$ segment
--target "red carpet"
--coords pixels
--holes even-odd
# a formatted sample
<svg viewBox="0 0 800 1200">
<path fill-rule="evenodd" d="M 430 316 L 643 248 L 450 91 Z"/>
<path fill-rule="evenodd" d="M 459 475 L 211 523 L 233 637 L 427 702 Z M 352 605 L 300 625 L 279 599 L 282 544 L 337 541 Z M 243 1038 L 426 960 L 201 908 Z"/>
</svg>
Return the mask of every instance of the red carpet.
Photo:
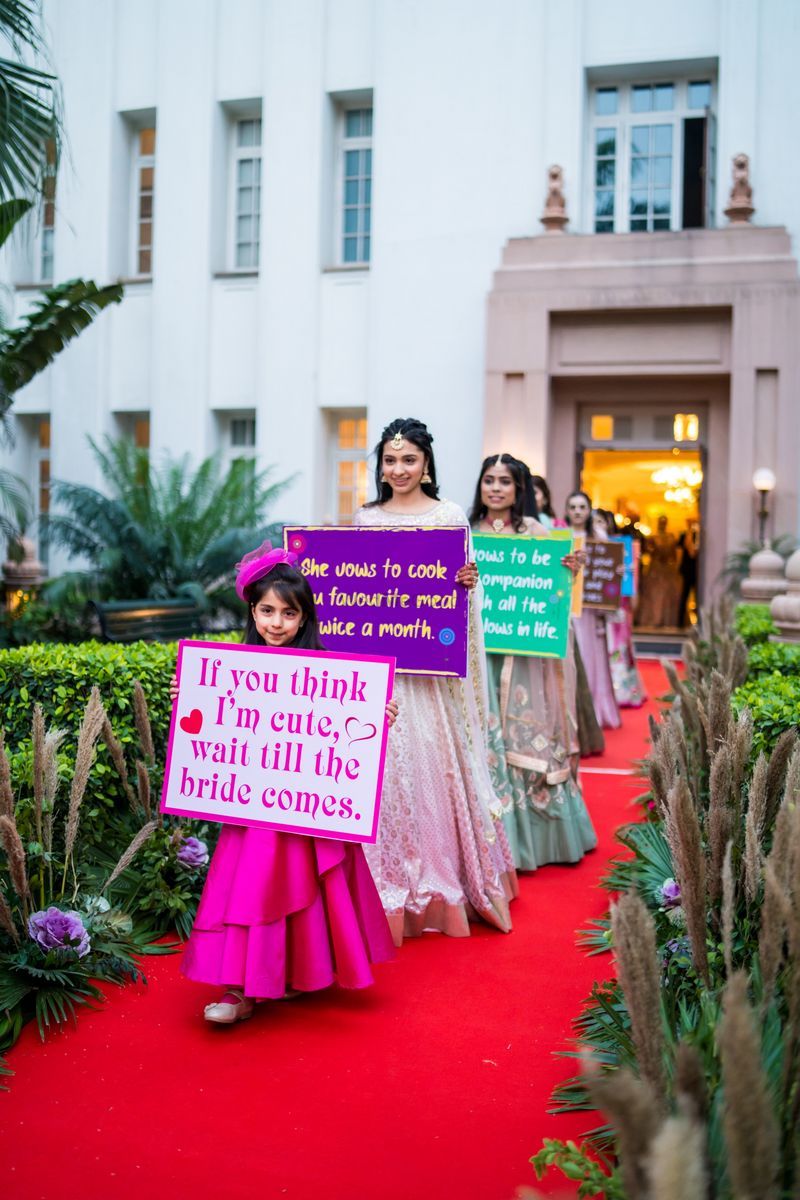
<svg viewBox="0 0 800 1200">
<path fill-rule="evenodd" d="M 546 1136 L 576 1136 L 587 1121 L 545 1116 L 552 1085 L 570 1072 L 570 1064 L 551 1055 L 569 1037 L 570 1025 L 594 979 L 609 974 L 609 957 L 588 959 L 574 948 L 574 931 L 607 906 L 596 883 L 614 849 L 613 831 L 631 815 L 630 802 L 642 785 L 623 775 L 586 775 L 583 783 L 600 839 L 599 849 L 575 867 L 548 867 L 523 878 L 521 898 L 513 907 L 515 930 L 508 937 L 480 926 L 469 941 L 431 935 L 405 944 L 396 962 L 378 969 L 378 985 L 363 995 L 335 991 L 265 1008 L 247 1023 L 228 1029 L 209 1028 L 200 1017 L 207 990 L 179 977 L 177 956 L 147 962 L 149 987 L 115 990 L 103 1011 L 81 1015 L 79 1025 L 41 1045 L 31 1025 L 8 1059 L 16 1074 L 0 1100 L 0 1156 L 5 1200 L 126 1200 L 135 1196 L 152 1200 L 269 1200 L 511 1200 L 519 1183 L 535 1184 L 528 1160 Z M 586 761 L 591 768 L 624 767 L 645 751 L 646 717 L 647 709 L 625 712 L 623 729 L 608 735 L 607 756 Z M 658 664 L 646 663 L 643 670 L 651 697 L 665 691 L 666 681 Z M 546 1190 L 570 1195 L 560 1177 Z"/>
</svg>

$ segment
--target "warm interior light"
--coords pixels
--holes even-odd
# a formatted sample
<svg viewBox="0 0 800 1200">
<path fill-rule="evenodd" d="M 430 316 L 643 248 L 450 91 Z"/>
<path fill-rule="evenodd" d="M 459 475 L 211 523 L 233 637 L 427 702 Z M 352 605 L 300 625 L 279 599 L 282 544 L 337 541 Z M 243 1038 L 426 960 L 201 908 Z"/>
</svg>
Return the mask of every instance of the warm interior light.
<svg viewBox="0 0 800 1200">
<path fill-rule="evenodd" d="M 752 482 L 755 489 L 761 492 L 770 492 L 775 488 L 776 482 L 776 477 L 773 471 L 768 468 L 759 468 L 754 473 Z"/>
<path fill-rule="evenodd" d="M 654 483 L 665 485 L 671 489 L 684 488 L 697 488 L 703 481 L 703 472 L 699 467 L 677 464 L 660 468 L 651 474 L 651 478 Z"/>
<path fill-rule="evenodd" d="M 610 415 L 605 415 L 593 414 L 591 418 L 591 437 L 593 441 L 608 441 L 613 439 L 614 435 L 614 418 Z"/>
<path fill-rule="evenodd" d="M 679 413 L 674 415 L 673 422 L 673 439 L 678 442 L 697 441 L 699 436 L 699 417 L 695 414 L 689 414 Z"/>
</svg>

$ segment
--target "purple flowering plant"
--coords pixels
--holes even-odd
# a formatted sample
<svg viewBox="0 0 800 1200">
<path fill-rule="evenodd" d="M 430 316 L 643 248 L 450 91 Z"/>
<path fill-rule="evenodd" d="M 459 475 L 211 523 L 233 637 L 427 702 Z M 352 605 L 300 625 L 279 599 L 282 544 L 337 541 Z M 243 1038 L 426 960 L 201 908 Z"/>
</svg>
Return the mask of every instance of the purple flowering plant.
<svg viewBox="0 0 800 1200">
<path fill-rule="evenodd" d="M 182 839 L 177 852 L 177 861 L 186 867 L 193 869 L 207 865 L 209 858 L 209 853 L 207 845 L 203 840 L 194 836 L 187 836 Z"/>
<path fill-rule="evenodd" d="M 90 954 L 91 946 L 89 935 L 80 914 L 72 910 L 64 911 L 51 904 L 47 909 L 34 912 L 28 919 L 28 933 L 32 940 L 46 953 L 57 950 L 73 953 L 78 959 Z"/>
<path fill-rule="evenodd" d="M 672 878 L 665 879 L 658 892 L 658 899 L 661 906 L 666 909 L 675 908 L 681 904 L 681 896 L 680 887 L 676 880 Z"/>
</svg>

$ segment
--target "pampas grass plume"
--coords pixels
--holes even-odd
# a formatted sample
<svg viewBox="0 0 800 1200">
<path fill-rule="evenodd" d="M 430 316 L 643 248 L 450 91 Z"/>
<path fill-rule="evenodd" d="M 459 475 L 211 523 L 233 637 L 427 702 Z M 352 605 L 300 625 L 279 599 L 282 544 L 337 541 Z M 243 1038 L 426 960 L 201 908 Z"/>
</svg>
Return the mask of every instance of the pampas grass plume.
<svg viewBox="0 0 800 1200">
<path fill-rule="evenodd" d="M 708 883 L 709 895 L 712 900 L 717 900 L 721 894 L 722 884 L 722 866 L 726 847 L 731 831 L 731 813 L 729 804 L 732 775 L 732 763 L 730 747 L 723 743 L 715 756 L 711 768 L 709 784 L 709 805 L 707 817 L 707 825 L 709 852 L 709 870 Z"/>
<path fill-rule="evenodd" d="M 712 671 L 708 700 L 708 722 L 709 730 L 708 737 L 709 751 L 713 754 L 721 743 L 726 739 L 729 731 L 731 686 L 729 681 L 719 671 Z"/>
<path fill-rule="evenodd" d="M 52 849 L 52 838 L 53 816 L 58 785 L 58 752 L 66 734 L 66 730 L 51 730 L 46 734 L 44 746 L 44 799 L 45 809 L 43 821 L 43 842 L 45 851 L 49 853 Z"/>
<path fill-rule="evenodd" d="M 5 732 L 0 728 L 0 815 L 13 816 L 15 807 L 11 778 L 10 765 L 5 744 Z"/>
<path fill-rule="evenodd" d="M 661 1123 L 660 1107 L 648 1083 L 639 1078 L 626 1066 L 614 1071 L 587 1078 L 585 1082 L 593 1104 L 608 1115 L 617 1133 L 621 1174 L 625 1194 L 629 1200 L 646 1200 L 648 1193 L 647 1162 L 652 1143 Z"/>
<path fill-rule="evenodd" d="M 741 795 L 744 777 L 750 757 L 753 737 L 753 719 L 750 710 L 744 709 L 740 713 L 734 728 L 731 742 L 733 774 L 732 783 L 732 792 L 734 804 L 734 830 L 738 825 L 738 815 L 741 810 Z"/>
<path fill-rule="evenodd" d="M 661 1098 L 665 1093 L 665 1080 L 663 1062 L 664 1042 L 661 1021 L 660 986 L 660 965 L 657 952 L 654 922 L 642 900 L 636 892 L 627 892 L 611 907 L 611 924 L 618 974 L 631 1020 L 633 1038 L 640 1075 L 650 1084 L 656 1097 Z"/>
<path fill-rule="evenodd" d="M 709 1106 L 709 1097 L 704 1063 L 701 1054 L 695 1046 L 682 1040 L 678 1045 L 675 1057 L 675 1092 L 679 1109 L 685 1116 L 703 1123 L 707 1117 Z"/>
<path fill-rule="evenodd" d="M 149 773 L 146 766 L 141 760 L 137 760 L 136 764 L 138 796 L 139 802 L 146 816 L 147 820 L 151 820 L 151 789 Z"/>
<path fill-rule="evenodd" d="M 133 686 L 133 695 L 135 723 L 144 755 L 146 761 L 151 765 L 155 762 L 155 754 L 147 702 L 144 691 L 140 682 L 136 680 Z"/>
<path fill-rule="evenodd" d="M 682 1116 L 668 1118 L 653 1139 L 648 1162 L 648 1172 L 650 1179 L 649 1200 L 706 1200 L 708 1185 L 705 1164 L 705 1137 L 703 1129 L 697 1122 Z"/>
<path fill-rule="evenodd" d="M 67 819 L 65 841 L 65 878 L 66 876 L 66 863 L 71 856 L 78 830 L 80 809 L 93 761 L 96 743 L 102 729 L 106 714 L 100 696 L 98 688 L 94 686 L 86 707 L 80 729 Z"/>
<path fill-rule="evenodd" d="M 732 866 L 733 841 L 729 841 L 725 852 L 722 873 L 722 912 L 721 917 L 723 950 L 727 977 L 731 977 L 733 970 L 732 954 L 733 940 L 735 889 Z"/>
<path fill-rule="evenodd" d="M 706 943 L 706 871 L 698 816 L 685 780 L 680 777 L 670 790 L 667 801 L 667 817 L 665 832 L 671 851 L 681 895 L 681 905 L 684 910 L 694 966 L 706 984 L 710 984 Z"/>
<path fill-rule="evenodd" d="M 760 1036 L 747 996 L 747 977 L 741 972 L 735 972 L 725 987 L 722 1018 L 718 1028 L 724 1098 L 722 1122 L 728 1152 L 727 1165 L 732 1193 L 736 1197 L 752 1197 L 761 1200 L 777 1200 L 778 1190 L 776 1184 L 779 1168 L 779 1132 L 761 1057 Z"/>
<path fill-rule="evenodd" d="M 26 854 L 14 818 L 4 814 L 0 816 L 0 841 L 7 855 L 9 873 L 15 891 L 26 907 L 30 891 L 26 870 Z"/>
<path fill-rule="evenodd" d="M 150 821 L 141 828 L 134 837 L 125 851 L 122 855 L 101 889 L 102 894 L 127 868 L 131 863 L 140 849 L 151 836 L 157 826 L 157 821 Z"/>
<path fill-rule="evenodd" d="M 43 828 L 42 823 L 45 786 L 45 726 L 41 704 L 34 704 L 32 728 L 33 774 L 34 813 L 37 842 L 43 844 Z"/>
<path fill-rule="evenodd" d="M 798 745 L 796 730 L 792 728 L 784 731 L 778 739 L 769 758 L 766 778 L 765 821 L 764 828 L 769 829 L 773 823 L 781 802 L 789 766 Z"/>
<path fill-rule="evenodd" d="M 0 888 L 0 928 L 5 930 L 16 944 L 19 945 L 19 933 L 16 926 L 12 912 L 2 888 Z"/>
<path fill-rule="evenodd" d="M 110 722 L 106 716 L 103 723 L 101 734 L 103 740 L 109 752 L 111 759 L 123 785 L 131 810 L 135 811 L 136 798 L 128 778 L 128 772 L 122 745 L 114 732 Z"/>
<path fill-rule="evenodd" d="M 770 864 L 766 864 L 764 875 L 764 897 L 761 909 L 761 921 L 759 937 L 759 960 L 762 978 L 763 996 L 763 1006 L 765 1010 L 772 996 L 778 971 L 783 957 L 785 928 L 792 917 L 789 902 Z"/>
</svg>

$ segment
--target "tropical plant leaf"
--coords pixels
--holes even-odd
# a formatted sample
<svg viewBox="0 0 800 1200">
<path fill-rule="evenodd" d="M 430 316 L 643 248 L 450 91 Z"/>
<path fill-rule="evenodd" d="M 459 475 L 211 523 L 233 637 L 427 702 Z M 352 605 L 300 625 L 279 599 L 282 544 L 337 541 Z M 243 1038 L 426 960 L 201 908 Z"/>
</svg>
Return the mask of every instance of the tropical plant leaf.
<svg viewBox="0 0 800 1200">
<path fill-rule="evenodd" d="M 266 537 L 280 540 L 280 528 L 264 524 L 266 511 L 290 481 L 273 482 L 274 467 L 255 472 L 251 463 L 236 460 L 226 471 L 216 456 L 193 467 L 188 458 L 174 459 L 166 455 L 157 465 L 147 452 L 125 439 L 107 439 L 101 443 L 90 442 L 105 482 L 105 491 L 63 481 L 52 482 L 54 509 L 44 525 L 47 539 L 90 563 L 83 575 L 84 594 L 117 599 L 165 598 L 190 594 L 202 607 L 242 609 L 233 591 L 234 563 Z M 80 573 L 72 572 L 70 587 L 80 583 Z"/>
<path fill-rule="evenodd" d="M 33 206 L 30 200 L 14 198 L 0 203 L 0 248 L 4 245 L 18 223 L 30 210 Z"/>
<path fill-rule="evenodd" d="M 31 492 L 24 480 L 10 471 L 0 468 L 0 536 L 8 541 L 12 541 L 18 538 L 31 522 L 33 511 L 33 502 Z"/>
<path fill-rule="evenodd" d="M 19 327 L 4 332 L 0 346 L 0 412 L 7 411 L 16 392 L 50 364 L 69 342 L 93 322 L 99 313 L 111 304 L 120 302 L 124 291 L 121 283 L 99 288 L 93 282 L 76 279 L 55 286 L 44 291 L 42 300 L 38 301 Z"/>
</svg>

